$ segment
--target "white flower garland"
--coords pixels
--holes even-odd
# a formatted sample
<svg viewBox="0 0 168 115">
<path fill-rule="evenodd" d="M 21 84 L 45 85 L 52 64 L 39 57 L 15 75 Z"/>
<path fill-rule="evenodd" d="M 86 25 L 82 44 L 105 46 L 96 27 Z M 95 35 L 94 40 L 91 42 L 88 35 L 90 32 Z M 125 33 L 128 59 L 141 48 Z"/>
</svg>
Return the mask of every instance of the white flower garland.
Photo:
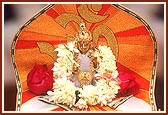
<svg viewBox="0 0 168 115">
<path fill-rule="evenodd" d="M 75 46 L 75 42 L 70 42 L 64 45 L 62 44 L 58 45 L 58 48 L 54 49 L 59 53 L 57 55 L 58 57 L 56 62 L 54 63 L 53 72 L 54 78 L 55 76 L 53 87 L 53 91 L 48 91 L 48 95 L 52 96 L 51 97 L 50 101 L 52 101 L 56 103 L 62 103 L 71 106 L 75 106 L 80 109 L 87 108 L 89 104 L 90 105 L 94 105 L 98 104 L 105 105 L 113 100 L 118 92 L 118 89 L 120 89 L 120 87 L 116 81 L 106 81 L 105 79 L 101 79 L 97 81 L 95 86 L 91 85 L 83 86 L 83 88 L 75 87 L 74 83 L 69 80 L 68 76 L 72 75 L 73 70 L 72 70 L 74 63 L 77 67 L 81 66 L 74 60 L 74 53 L 79 53 L 79 51 Z M 105 46 L 99 46 L 97 50 L 95 51 L 94 56 L 97 57 L 99 68 L 97 71 L 100 76 L 103 76 L 103 73 L 108 73 L 112 75 L 115 79 L 118 75 L 118 73 L 115 60 L 115 56 L 113 55 L 112 51 L 109 47 Z M 79 91 L 81 93 L 78 95 L 80 98 L 77 103 L 75 103 L 76 99 L 75 91 Z"/>
<path fill-rule="evenodd" d="M 95 51 L 94 56 L 98 58 L 97 59 L 99 64 L 99 69 L 96 71 L 100 74 L 103 75 L 103 73 L 110 73 L 115 79 L 118 75 L 118 73 L 116 63 L 116 59 L 114 55 L 113 54 L 112 49 L 111 51 L 110 47 L 104 46 L 99 45 L 98 49 Z"/>
<path fill-rule="evenodd" d="M 64 44 L 60 44 L 57 46 L 59 47 L 54 50 L 58 52 L 57 56 L 58 56 L 57 60 L 54 64 L 53 72 L 54 78 L 55 76 L 63 78 L 64 77 L 70 76 L 72 73 L 73 65 L 75 64 L 78 68 L 79 64 L 76 63 L 78 62 L 75 62 L 73 55 L 74 57 L 74 53 L 78 53 L 80 51 L 73 46 L 75 46 L 75 42 L 68 42 L 67 44 L 63 45 Z"/>
</svg>

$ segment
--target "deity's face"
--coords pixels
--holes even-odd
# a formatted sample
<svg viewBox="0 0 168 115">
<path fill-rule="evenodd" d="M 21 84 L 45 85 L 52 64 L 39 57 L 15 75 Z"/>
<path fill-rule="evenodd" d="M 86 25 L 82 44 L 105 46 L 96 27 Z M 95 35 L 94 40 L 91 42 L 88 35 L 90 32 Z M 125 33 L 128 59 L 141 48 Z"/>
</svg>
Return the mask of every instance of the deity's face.
<svg viewBox="0 0 168 115">
<path fill-rule="evenodd" d="M 91 44 L 91 40 L 85 40 L 87 39 L 83 40 L 79 40 L 77 43 L 77 45 L 79 50 L 82 54 L 86 54 L 87 52 L 90 48 Z"/>
<path fill-rule="evenodd" d="M 77 46 L 79 50 L 82 54 L 86 54 L 89 49 L 90 49 L 92 38 L 91 33 L 85 28 L 85 24 L 82 23 L 80 26 L 81 28 L 80 32 L 76 35 L 77 42 Z"/>
</svg>

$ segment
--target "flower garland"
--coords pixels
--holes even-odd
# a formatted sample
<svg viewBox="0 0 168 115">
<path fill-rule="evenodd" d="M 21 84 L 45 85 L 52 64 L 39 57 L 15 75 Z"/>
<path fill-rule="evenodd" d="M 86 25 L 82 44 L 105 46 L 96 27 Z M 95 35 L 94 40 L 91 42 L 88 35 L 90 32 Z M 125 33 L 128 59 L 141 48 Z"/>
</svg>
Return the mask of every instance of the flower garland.
<svg viewBox="0 0 168 115">
<path fill-rule="evenodd" d="M 62 77 L 60 78 L 66 77 L 72 75 L 73 70 L 73 66 L 75 64 L 78 68 L 79 64 L 76 62 L 75 61 L 73 55 L 74 57 L 74 53 L 79 53 L 79 50 L 78 49 L 73 46 L 75 46 L 75 42 L 68 42 L 67 44 L 63 45 L 64 44 L 60 44 L 57 46 L 59 47 L 54 50 L 58 52 L 57 56 L 58 56 L 57 60 L 54 64 L 53 73 L 54 77 Z"/>
<path fill-rule="evenodd" d="M 116 59 L 114 55 L 113 54 L 112 49 L 111 51 L 110 47 L 104 46 L 99 45 L 98 49 L 95 51 L 94 56 L 98 58 L 97 59 L 99 64 L 99 70 L 98 68 L 97 72 L 102 75 L 105 73 L 109 73 L 114 77 L 112 78 L 116 78 L 118 75 L 118 73 L 116 63 Z"/>
<path fill-rule="evenodd" d="M 79 51 L 75 46 L 75 41 L 71 42 L 68 42 L 66 45 L 60 44 L 57 46 L 59 47 L 54 50 L 58 52 L 57 56 L 58 56 L 57 60 L 54 64 L 53 70 L 54 82 L 53 87 L 53 91 L 48 91 L 47 95 L 51 96 L 50 101 L 52 101 L 56 103 L 61 103 L 71 106 L 69 107 L 74 106 L 81 109 L 87 108 L 89 104 L 90 105 L 92 106 L 98 104 L 103 105 L 107 105 L 107 103 L 112 102 L 118 92 L 120 88 L 119 84 L 118 83 L 115 79 L 117 78 L 118 74 L 117 68 L 116 65 L 115 57 L 112 52 L 112 51 L 109 47 L 100 45 L 95 51 L 93 56 L 98 58 L 97 59 L 99 67 L 96 71 L 97 74 L 94 77 L 99 76 L 100 79 L 96 81 L 96 85 L 91 85 L 83 86 L 83 88 L 75 87 L 74 83 L 70 80 L 70 77 L 73 73 L 73 66 L 79 67 L 80 65 L 75 61 L 74 56 L 75 53 L 79 53 Z M 104 74 L 107 73 L 111 75 L 113 77 L 109 79 L 111 80 L 104 79 Z M 74 93 L 79 92 L 78 96 Z"/>
</svg>

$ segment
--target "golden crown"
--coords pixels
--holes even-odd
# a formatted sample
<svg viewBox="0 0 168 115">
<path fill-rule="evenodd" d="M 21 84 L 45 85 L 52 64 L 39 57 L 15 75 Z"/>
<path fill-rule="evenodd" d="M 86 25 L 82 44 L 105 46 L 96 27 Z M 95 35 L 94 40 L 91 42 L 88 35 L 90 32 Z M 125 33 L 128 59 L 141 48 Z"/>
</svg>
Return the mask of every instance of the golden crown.
<svg viewBox="0 0 168 115">
<path fill-rule="evenodd" d="M 88 41 L 92 40 L 92 38 L 91 34 L 86 28 L 84 23 L 81 23 L 80 26 L 80 30 L 78 34 L 76 34 L 76 40 L 79 41 L 83 41 L 87 40 Z"/>
</svg>

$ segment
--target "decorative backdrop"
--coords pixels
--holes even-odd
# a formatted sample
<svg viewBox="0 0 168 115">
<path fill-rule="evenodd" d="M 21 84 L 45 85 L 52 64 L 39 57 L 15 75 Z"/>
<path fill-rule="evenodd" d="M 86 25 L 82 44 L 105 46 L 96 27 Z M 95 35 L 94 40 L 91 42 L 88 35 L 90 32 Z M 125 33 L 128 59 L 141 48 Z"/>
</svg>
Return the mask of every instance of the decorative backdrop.
<svg viewBox="0 0 168 115">
<path fill-rule="evenodd" d="M 155 86 L 157 58 L 157 42 L 154 34 L 152 30 L 145 20 L 133 12 L 124 7 L 120 5 L 114 4 L 113 5 L 109 4 L 56 4 L 52 4 L 47 6 L 38 13 L 21 27 L 15 36 L 13 40 L 11 48 L 11 52 L 12 62 L 16 78 L 17 88 L 18 89 L 17 98 L 16 110 L 19 111 L 22 104 L 26 102 L 32 98 L 36 96 L 29 91 L 27 85 L 27 76 L 28 72 L 32 69 L 35 63 L 46 64 L 50 66 L 54 63 L 54 48 L 56 48 L 58 44 L 73 40 L 73 36 L 78 32 L 79 25 L 82 21 L 86 24 L 86 28 L 92 33 L 93 40 L 96 48 L 99 44 L 110 46 L 114 53 L 117 58 L 117 63 L 118 71 L 128 72 L 131 75 L 136 77 L 136 81 L 140 86 L 140 92 L 135 96 L 143 100 L 151 105 L 152 110 L 156 110 L 154 91 Z M 108 110 L 108 108 L 97 107 L 96 111 L 97 110 Z"/>
</svg>

